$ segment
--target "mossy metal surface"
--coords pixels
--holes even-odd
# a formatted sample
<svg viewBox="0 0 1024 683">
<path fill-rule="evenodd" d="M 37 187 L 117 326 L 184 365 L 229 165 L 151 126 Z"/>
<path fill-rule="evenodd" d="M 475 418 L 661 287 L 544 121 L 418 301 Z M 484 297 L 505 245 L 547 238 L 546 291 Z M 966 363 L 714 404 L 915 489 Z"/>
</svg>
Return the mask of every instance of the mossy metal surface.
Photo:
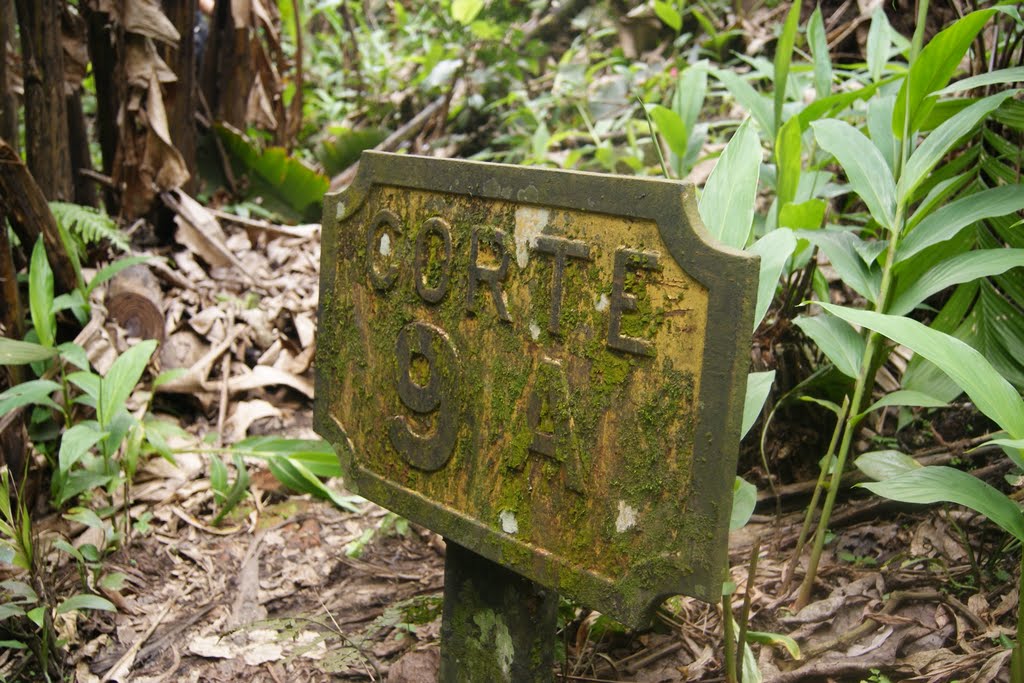
<svg viewBox="0 0 1024 683">
<path fill-rule="evenodd" d="M 715 601 L 723 576 L 757 272 L 755 258 L 712 244 L 698 221 L 691 186 L 675 182 L 367 153 L 351 188 L 325 199 L 317 370 L 316 428 L 339 452 L 348 485 L 359 493 L 538 583 L 634 626 L 642 625 L 665 596 L 681 593 Z"/>
</svg>

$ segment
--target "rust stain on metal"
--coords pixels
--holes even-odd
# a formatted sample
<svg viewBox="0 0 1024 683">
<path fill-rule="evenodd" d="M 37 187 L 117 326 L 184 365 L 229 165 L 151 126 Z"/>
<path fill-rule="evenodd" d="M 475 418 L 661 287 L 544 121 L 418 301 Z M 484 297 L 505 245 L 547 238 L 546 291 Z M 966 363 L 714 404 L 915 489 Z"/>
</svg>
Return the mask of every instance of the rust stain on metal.
<svg viewBox="0 0 1024 683">
<path fill-rule="evenodd" d="M 756 275 L 755 259 L 711 245 L 698 224 L 689 187 L 678 183 L 368 153 L 352 188 L 326 200 L 317 367 L 316 429 L 337 446 L 350 488 L 492 560 L 631 625 L 642 624 L 663 597 L 678 592 L 716 600 L 722 579 Z"/>
</svg>

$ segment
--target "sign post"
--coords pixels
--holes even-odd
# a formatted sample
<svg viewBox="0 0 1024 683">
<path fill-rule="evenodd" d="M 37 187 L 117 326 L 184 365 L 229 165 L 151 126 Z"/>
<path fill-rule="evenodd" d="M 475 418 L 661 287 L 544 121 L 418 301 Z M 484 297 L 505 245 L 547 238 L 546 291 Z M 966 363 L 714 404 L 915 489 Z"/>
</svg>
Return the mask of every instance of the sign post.
<svg viewBox="0 0 1024 683">
<path fill-rule="evenodd" d="M 338 451 L 348 487 L 443 536 L 449 541 L 442 636 L 442 680 L 550 680 L 555 610 L 559 593 L 635 627 L 645 625 L 664 597 L 681 593 L 708 600 L 719 600 L 727 555 L 727 538 L 757 277 L 756 258 L 714 244 L 701 227 L 690 186 L 675 182 L 366 152 L 352 187 L 325 199 L 317 370 L 316 428 Z"/>
</svg>

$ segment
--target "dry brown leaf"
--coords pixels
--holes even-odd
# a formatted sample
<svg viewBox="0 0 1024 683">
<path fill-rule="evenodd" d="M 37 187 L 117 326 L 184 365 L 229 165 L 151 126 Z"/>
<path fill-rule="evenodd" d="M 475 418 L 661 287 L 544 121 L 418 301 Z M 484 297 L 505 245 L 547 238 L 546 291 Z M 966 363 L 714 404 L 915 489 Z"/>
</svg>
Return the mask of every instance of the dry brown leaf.
<svg viewBox="0 0 1024 683">
<path fill-rule="evenodd" d="M 124 62 L 127 82 L 130 86 L 148 89 L 151 75 L 155 74 L 159 83 L 169 83 L 177 81 L 176 75 L 157 53 L 155 45 L 149 37 L 128 35 L 125 42 L 125 57 Z"/>
<path fill-rule="evenodd" d="M 123 27 L 126 31 L 144 35 L 176 47 L 181 37 L 174 25 L 163 13 L 160 8 L 157 0 L 126 0 L 124 7 Z M 110 7 L 116 3 L 110 3 Z"/>
<path fill-rule="evenodd" d="M 282 385 L 291 387 L 309 398 L 313 398 L 314 390 L 312 383 L 301 377 L 273 368 L 265 366 L 256 366 L 251 372 L 231 378 L 228 382 L 228 389 L 231 394 L 269 386 Z"/>
<path fill-rule="evenodd" d="M 227 421 L 226 431 L 227 431 L 226 441 L 232 443 L 245 439 L 249 427 L 257 420 L 269 417 L 280 417 L 282 413 L 278 408 L 268 402 L 261 399 L 256 399 L 248 401 L 241 401 L 234 404 L 233 411 Z"/>
<path fill-rule="evenodd" d="M 264 87 L 262 78 L 257 76 L 248 95 L 245 115 L 247 123 L 262 128 L 272 130 L 276 128 L 278 124 L 271 102 Z"/>
</svg>

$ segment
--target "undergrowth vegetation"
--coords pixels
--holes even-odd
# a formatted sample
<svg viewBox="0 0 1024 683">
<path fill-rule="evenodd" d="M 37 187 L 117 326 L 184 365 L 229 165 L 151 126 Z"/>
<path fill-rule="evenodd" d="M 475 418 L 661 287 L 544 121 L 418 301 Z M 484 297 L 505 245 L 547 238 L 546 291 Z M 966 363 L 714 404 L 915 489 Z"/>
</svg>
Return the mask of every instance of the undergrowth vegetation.
<svg viewBox="0 0 1024 683">
<path fill-rule="evenodd" d="M 583 3 L 566 17 L 547 3 L 504 0 L 368 3 L 321 0 L 296 17 L 297 2 L 279 2 L 284 53 L 304 60 L 305 80 L 286 84 L 282 97 L 290 102 L 302 87 L 302 122 L 289 149 L 264 145 L 266 134 L 214 125 L 214 140 L 252 182 L 232 198 L 234 212 L 294 221 L 315 216 L 332 178 L 345 177 L 363 150 L 378 147 L 524 165 L 674 178 L 697 183 L 703 225 L 719 242 L 761 257 L 756 312 L 751 328 L 759 354 L 748 380 L 743 428 L 761 488 L 787 483 L 772 456 L 773 423 L 798 411 L 830 416 L 798 467 L 818 479 L 784 581 L 804 573 L 793 610 L 811 601 L 832 514 L 851 462 L 870 480 L 862 488 L 900 502 L 962 504 L 984 515 L 1007 534 L 1002 553 L 1016 558 L 1024 544 L 1024 516 L 1018 503 L 1024 474 L 1024 247 L 1022 234 L 1024 138 L 1024 22 L 1015 3 L 989 3 L 939 27 L 929 23 L 929 1 L 919 0 L 916 32 L 902 36 L 881 6 L 870 16 L 863 44 L 838 54 L 821 10 L 786 5 L 759 45 L 742 50 L 741 23 L 725 3 L 633 2 L 628 17 L 616 2 Z M 18 368 L 19 381 L 0 395 L 0 416 L 23 410 L 35 457 L 18 472 L 0 471 L 0 559 L 21 572 L 0 586 L 4 647 L 30 649 L 41 677 L 56 675 L 62 642 L 53 620 L 83 610 L 115 610 L 101 589 L 116 591 L 125 577 L 104 569 L 103 558 L 130 540 L 131 485 L 142 459 L 199 451 L 209 458 L 212 526 L 222 525 L 247 496 L 251 464 L 261 460 L 289 488 L 355 511 L 359 499 L 341 495 L 323 482 L 339 472 L 331 449 L 320 442 L 259 438 L 218 449 L 149 414 L 154 390 L 169 376 L 144 379 L 156 342 L 137 343 L 99 373 L 81 348 L 58 331 L 58 315 L 88 322 L 93 289 L 144 258 L 124 257 L 85 280 L 79 263 L 99 240 L 128 252 L 130 241 L 103 212 L 57 202 L 51 206 L 76 267 L 79 288 L 57 297 L 42 241 L 34 246 L 26 271 L 29 310 L 24 338 L 0 340 L 0 362 Z M 903 428 L 919 428 L 929 414 L 964 406 L 988 419 L 982 443 L 999 448 L 1010 461 L 996 486 L 949 465 L 923 467 L 897 437 Z M 38 535 L 24 487 L 31 466 L 46 470 L 48 507 L 74 523 L 97 530 L 96 543 L 73 547 L 66 538 Z M 746 640 L 799 649 L 776 634 L 753 633 L 729 618 L 727 632 L 741 634 L 729 678 L 760 679 Z M 742 527 L 755 507 L 757 488 L 737 478 L 732 527 Z M 68 557 L 79 569 L 74 587 L 51 585 L 47 567 Z M 1013 681 L 1024 680 L 1024 633 L 1019 625 L 1011 660 Z M 209 198 L 222 190 L 211 174 L 202 192 Z M 370 538 L 348 548 L 356 556 Z"/>
</svg>

